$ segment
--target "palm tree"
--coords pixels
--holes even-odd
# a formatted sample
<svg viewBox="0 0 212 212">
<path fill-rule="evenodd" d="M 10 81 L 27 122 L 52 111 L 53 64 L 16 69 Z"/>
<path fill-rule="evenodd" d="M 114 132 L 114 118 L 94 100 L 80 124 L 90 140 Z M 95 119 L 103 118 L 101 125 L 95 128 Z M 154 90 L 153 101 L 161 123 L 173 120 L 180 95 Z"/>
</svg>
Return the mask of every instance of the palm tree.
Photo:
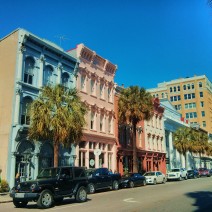
<svg viewBox="0 0 212 212">
<path fill-rule="evenodd" d="M 31 108 L 31 121 L 29 129 L 29 138 L 35 140 L 49 140 L 53 141 L 54 151 L 54 166 L 57 167 L 58 165 L 58 156 L 59 146 L 62 145 L 65 147 L 69 147 L 73 143 L 77 143 L 80 139 L 82 135 L 82 129 L 86 122 L 85 119 L 85 115 L 87 111 L 78 94 L 76 89 L 68 89 L 60 85 L 57 85 L 54 87 L 47 86 L 42 89 L 40 94 L 38 98 L 33 101 Z"/>
<path fill-rule="evenodd" d="M 187 152 L 190 148 L 192 136 L 192 130 L 190 128 L 186 127 L 180 127 L 174 132 L 173 136 L 174 140 L 173 144 L 174 146 L 181 155 L 182 153 L 185 159 L 185 167 L 187 170 Z"/>
<path fill-rule="evenodd" d="M 195 144 L 196 152 L 200 153 L 199 154 L 200 160 L 200 168 L 201 166 L 201 159 L 202 153 L 203 155 L 206 151 L 208 146 L 208 135 L 205 133 L 204 132 L 196 131 L 196 137 L 195 135 L 196 139 Z"/>
<path fill-rule="evenodd" d="M 122 89 L 118 104 L 119 108 L 118 110 L 119 122 L 121 124 L 126 124 L 131 126 L 132 132 L 133 154 L 133 172 L 137 172 L 138 170 L 137 158 L 136 137 L 136 126 L 140 120 L 149 120 L 151 117 L 153 113 L 153 109 L 152 98 L 151 94 L 144 89 L 145 88 L 141 88 L 138 86 L 131 86 L 125 89 Z"/>
</svg>

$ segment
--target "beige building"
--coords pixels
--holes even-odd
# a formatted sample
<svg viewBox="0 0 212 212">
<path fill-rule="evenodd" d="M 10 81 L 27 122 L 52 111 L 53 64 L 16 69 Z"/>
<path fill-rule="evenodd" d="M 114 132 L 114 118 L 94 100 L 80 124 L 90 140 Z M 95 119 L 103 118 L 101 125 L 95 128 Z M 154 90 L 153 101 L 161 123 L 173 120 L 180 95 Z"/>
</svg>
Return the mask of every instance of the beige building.
<svg viewBox="0 0 212 212">
<path fill-rule="evenodd" d="M 163 99 L 168 98 L 174 106 L 178 112 L 180 112 L 185 119 L 189 120 L 190 124 L 195 124 L 193 125 L 199 124 L 199 126 L 210 133 L 212 133 L 212 84 L 206 76 L 202 75 L 203 76 L 198 76 L 183 78 L 181 78 L 167 82 L 159 83 L 157 88 L 147 89 L 154 97 L 158 97 L 159 99 Z"/>
<path fill-rule="evenodd" d="M 115 128 L 114 95 L 115 90 L 114 77 L 116 72 L 117 66 L 98 55 L 93 51 L 82 44 L 80 44 L 74 49 L 69 51 L 69 54 L 79 59 L 79 67 L 76 87 L 78 88 L 82 99 L 88 107 L 89 111 L 86 118 L 87 120 L 87 126 L 85 127 L 82 140 L 76 149 L 77 159 L 76 157 L 75 165 L 80 166 L 84 166 L 88 168 L 95 168 L 106 167 L 115 171 L 116 169 L 116 140 L 114 126 Z"/>
</svg>

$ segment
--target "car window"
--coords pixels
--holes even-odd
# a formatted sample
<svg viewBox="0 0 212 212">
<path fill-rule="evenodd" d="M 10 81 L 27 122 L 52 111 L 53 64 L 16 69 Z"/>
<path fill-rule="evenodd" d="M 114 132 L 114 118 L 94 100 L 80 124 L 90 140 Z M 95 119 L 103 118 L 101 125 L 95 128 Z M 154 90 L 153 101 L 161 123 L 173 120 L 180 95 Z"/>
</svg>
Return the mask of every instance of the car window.
<svg viewBox="0 0 212 212">
<path fill-rule="evenodd" d="M 79 168 L 75 168 L 74 171 L 75 178 L 76 177 L 85 177 L 86 175 L 83 169 Z"/>
<path fill-rule="evenodd" d="M 102 175 L 108 175 L 108 170 L 106 169 L 102 169 Z"/>
<path fill-rule="evenodd" d="M 70 168 L 62 168 L 61 171 L 61 176 L 63 176 L 63 177 L 68 179 L 71 178 L 72 179 L 73 178 L 72 173 Z"/>
<path fill-rule="evenodd" d="M 46 169 L 41 169 L 41 170 L 37 178 L 41 179 L 42 178 L 53 178 L 57 177 L 59 173 L 59 169 L 57 168 L 44 168 Z"/>
<path fill-rule="evenodd" d="M 154 176 L 155 174 L 155 172 L 147 172 L 143 175 L 146 176 Z"/>
<path fill-rule="evenodd" d="M 175 172 L 179 172 L 181 170 L 179 169 L 173 169 L 170 171 Z"/>
</svg>

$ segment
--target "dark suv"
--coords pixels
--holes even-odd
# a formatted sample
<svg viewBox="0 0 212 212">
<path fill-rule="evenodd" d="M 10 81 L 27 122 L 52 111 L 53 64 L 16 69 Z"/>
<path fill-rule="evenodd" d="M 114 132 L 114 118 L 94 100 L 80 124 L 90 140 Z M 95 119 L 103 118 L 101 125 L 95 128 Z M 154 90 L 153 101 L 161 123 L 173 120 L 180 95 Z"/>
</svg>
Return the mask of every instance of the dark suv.
<svg viewBox="0 0 212 212">
<path fill-rule="evenodd" d="M 41 170 L 36 180 L 32 181 L 21 182 L 15 187 L 11 191 L 10 195 L 13 199 L 14 205 L 19 208 L 27 205 L 29 201 L 36 201 L 39 208 L 48 208 L 53 206 L 54 202 L 58 202 L 62 201 L 64 197 L 72 197 L 74 196 L 77 202 L 85 202 L 87 199 L 87 190 L 88 182 L 84 167 L 59 167 L 57 168 L 46 168 Z"/>
</svg>

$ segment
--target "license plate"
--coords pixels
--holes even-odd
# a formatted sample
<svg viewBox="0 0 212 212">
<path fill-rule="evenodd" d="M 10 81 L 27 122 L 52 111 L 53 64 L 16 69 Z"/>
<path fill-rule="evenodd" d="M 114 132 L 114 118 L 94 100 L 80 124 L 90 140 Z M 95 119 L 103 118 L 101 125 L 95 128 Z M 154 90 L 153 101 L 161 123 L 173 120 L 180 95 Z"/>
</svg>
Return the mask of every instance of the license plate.
<svg viewBox="0 0 212 212">
<path fill-rule="evenodd" d="M 25 193 L 17 193 L 16 192 L 15 197 L 20 198 L 24 198 Z"/>
</svg>

